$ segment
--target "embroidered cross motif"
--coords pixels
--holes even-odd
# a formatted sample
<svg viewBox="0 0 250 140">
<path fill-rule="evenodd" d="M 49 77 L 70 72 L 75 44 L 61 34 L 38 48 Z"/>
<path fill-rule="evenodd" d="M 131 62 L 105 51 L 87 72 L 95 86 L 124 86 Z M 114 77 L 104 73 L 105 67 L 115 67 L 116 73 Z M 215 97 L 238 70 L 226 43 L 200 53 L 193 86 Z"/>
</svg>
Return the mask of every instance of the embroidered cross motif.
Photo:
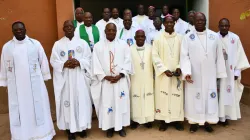
<svg viewBox="0 0 250 140">
<path fill-rule="evenodd" d="M 126 92 L 122 91 L 120 97 L 120 98 L 125 97 L 125 93 Z"/>
<path fill-rule="evenodd" d="M 12 70 L 13 66 L 12 68 L 10 63 L 12 62 L 10 60 L 6 61 L 8 62 L 8 71 L 11 72 L 12 72 Z"/>
<path fill-rule="evenodd" d="M 107 113 L 109 114 L 113 112 L 113 110 L 111 106 L 109 109 L 108 107 L 108 112 Z"/>
</svg>

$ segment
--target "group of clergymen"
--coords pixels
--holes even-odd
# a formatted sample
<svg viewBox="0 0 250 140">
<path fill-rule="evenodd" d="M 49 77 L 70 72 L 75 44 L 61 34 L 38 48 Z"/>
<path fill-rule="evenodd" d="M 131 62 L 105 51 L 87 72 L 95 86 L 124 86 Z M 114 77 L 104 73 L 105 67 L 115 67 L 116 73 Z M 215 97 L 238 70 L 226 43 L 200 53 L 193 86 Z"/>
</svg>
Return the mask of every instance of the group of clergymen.
<svg viewBox="0 0 250 140">
<path fill-rule="evenodd" d="M 236 120 L 241 118 L 239 102 L 242 94 L 243 86 L 240 82 L 241 78 L 241 71 L 248 68 L 249 64 L 240 40 L 237 35 L 229 31 L 230 23 L 228 19 L 224 18 L 219 21 L 219 30 L 218 34 L 206 28 L 206 18 L 203 13 L 191 11 L 188 15 L 189 23 L 180 19 L 180 12 L 177 8 L 172 11 L 172 15 L 168 14 L 168 6 L 164 5 L 162 11 L 162 17 L 155 17 L 155 8 L 151 6 L 148 9 L 148 17 L 144 13 L 144 5 L 138 5 L 138 16 L 133 17 L 129 9 L 125 9 L 123 20 L 119 18 L 118 9 L 114 8 L 111 13 L 109 8 L 103 8 L 103 18 L 94 25 L 92 16 L 90 12 L 84 12 L 82 8 L 77 8 L 75 12 L 75 21 L 68 20 L 64 22 L 63 29 L 65 36 L 56 42 L 53 47 L 50 62 L 53 68 L 53 79 L 56 107 L 57 125 L 60 130 L 67 130 L 69 140 L 74 140 L 76 132 L 83 138 L 87 137 L 86 129 L 91 129 L 92 109 L 93 103 L 99 122 L 99 128 L 107 132 L 107 137 L 112 137 L 114 131 L 118 131 L 120 136 L 125 137 L 126 133 L 124 127 L 129 126 L 134 130 L 141 124 L 151 129 L 153 120 L 160 120 L 159 131 L 165 131 L 171 123 L 179 131 L 184 130 L 183 123 L 185 117 L 190 125 L 190 132 L 196 132 L 201 125 L 208 133 L 213 131 L 211 124 L 219 123 L 228 126 L 228 120 Z M 43 48 L 38 41 L 27 36 L 24 22 L 18 21 L 12 24 L 13 39 L 6 43 L 2 49 L 0 73 L 0 86 L 8 86 L 10 124 L 12 139 L 25 140 L 37 139 L 42 140 L 51 140 L 56 133 L 51 119 L 49 103 L 46 87 L 44 81 L 51 79 L 48 61 Z"/>
</svg>

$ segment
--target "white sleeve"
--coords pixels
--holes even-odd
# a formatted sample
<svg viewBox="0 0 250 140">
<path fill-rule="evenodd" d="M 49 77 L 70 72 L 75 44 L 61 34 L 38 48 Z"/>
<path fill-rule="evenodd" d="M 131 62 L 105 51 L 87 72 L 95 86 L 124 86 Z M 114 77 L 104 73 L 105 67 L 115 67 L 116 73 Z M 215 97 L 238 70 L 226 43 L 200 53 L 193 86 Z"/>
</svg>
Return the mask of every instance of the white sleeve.
<svg viewBox="0 0 250 140">
<path fill-rule="evenodd" d="M 4 55 L 4 50 L 3 48 L 1 56 L 0 69 L 0 86 L 7 87 L 7 73 L 5 64 Z"/>
<path fill-rule="evenodd" d="M 39 62 L 41 69 L 41 73 L 42 71 L 43 78 L 45 81 L 51 79 L 51 77 L 49 65 L 47 57 L 43 48 L 41 44 L 38 42 L 39 44 L 38 43 L 39 49 Z"/>
</svg>

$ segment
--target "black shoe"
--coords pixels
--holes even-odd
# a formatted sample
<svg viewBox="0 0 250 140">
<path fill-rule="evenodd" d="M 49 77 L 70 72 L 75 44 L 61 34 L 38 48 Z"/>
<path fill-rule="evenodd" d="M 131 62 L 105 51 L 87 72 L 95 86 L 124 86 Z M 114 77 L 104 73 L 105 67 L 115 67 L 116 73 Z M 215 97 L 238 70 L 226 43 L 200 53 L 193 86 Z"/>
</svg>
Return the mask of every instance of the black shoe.
<svg viewBox="0 0 250 140">
<path fill-rule="evenodd" d="M 221 122 L 221 121 L 217 124 L 219 124 L 225 127 L 228 127 L 229 123 L 228 119 L 227 121 L 226 119 L 225 122 Z"/>
<path fill-rule="evenodd" d="M 132 130 L 135 130 L 137 127 L 138 129 L 139 123 L 132 121 L 130 126 Z"/>
<path fill-rule="evenodd" d="M 184 127 L 183 123 L 179 122 L 176 122 L 174 123 L 176 130 L 181 131 L 185 130 L 184 129 Z"/>
<path fill-rule="evenodd" d="M 197 124 L 191 124 L 190 128 L 190 132 L 193 133 L 197 131 L 199 127 L 199 125 Z"/>
<path fill-rule="evenodd" d="M 76 137 L 74 133 L 69 133 L 68 136 L 68 140 L 76 140 Z"/>
<path fill-rule="evenodd" d="M 152 124 L 153 123 L 149 122 L 143 125 L 145 126 L 145 127 L 150 129 L 151 127 L 152 129 Z"/>
<path fill-rule="evenodd" d="M 114 129 L 112 128 L 113 129 L 108 129 L 107 132 L 107 136 L 108 138 L 112 138 L 114 133 Z"/>
<path fill-rule="evenodd" d="M 86 130 L 82 130 L 84 131 L 80 132 L 80 137 L 83 138 L 87 138 L 87 134 Z"/>
<path fill-rule="evenodd" d="M 122 137 L 126 137 L 126 133 L 124 129 L 123 127 L 123 129 L 119 131 L 119 135 Z"/>
<path fill-rule="evenodd" d="M 165 121 L 161 121 L 160 128 L 159 126 L 159 131 L 166 131 L 168 129 L 168 125 L 169 124 L 165 123 Z"/>
<path fill-rule="evenodd" d="M 210 133 L 212 133 L 214 131 L 210 124 L 206 122 L 204 126 L 205 130 L 206 131 Z"/>
</svg>

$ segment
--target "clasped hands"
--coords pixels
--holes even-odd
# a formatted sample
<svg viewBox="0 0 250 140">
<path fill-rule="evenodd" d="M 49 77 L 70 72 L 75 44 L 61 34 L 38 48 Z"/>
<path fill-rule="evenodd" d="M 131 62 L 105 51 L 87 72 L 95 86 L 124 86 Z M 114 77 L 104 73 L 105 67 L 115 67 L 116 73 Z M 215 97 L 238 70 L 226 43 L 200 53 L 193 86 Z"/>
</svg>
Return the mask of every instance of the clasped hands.
<svg viewBox="0 0 250 140">
<path fill-rule="evenodd" d="M 104 79 L 108 81 L 110 81 L 110 83 L 113 83 L 111 84 L 116 83 L 123 77 L 120 75 L 116 75 L 118 76 L 105 76 Z"/>
<path fill-rule="evenodd" d="M 75 58 L 67 60 L 64 64 L 64 68 L 74 69 L 75 68 L 79 66 L 80 66 L 80 62 L 76 59 Z"/>
<path fill-rule="evenodd" d="M 172 72 L 169 70 L 168 70 L 164 72 L 166 75 L 166 76 L 170 77 L 174 76 L 179 77 L 181 74 L 181 69 L 179 68 L 177 68 L 176 71 Z"/>
</svg>

